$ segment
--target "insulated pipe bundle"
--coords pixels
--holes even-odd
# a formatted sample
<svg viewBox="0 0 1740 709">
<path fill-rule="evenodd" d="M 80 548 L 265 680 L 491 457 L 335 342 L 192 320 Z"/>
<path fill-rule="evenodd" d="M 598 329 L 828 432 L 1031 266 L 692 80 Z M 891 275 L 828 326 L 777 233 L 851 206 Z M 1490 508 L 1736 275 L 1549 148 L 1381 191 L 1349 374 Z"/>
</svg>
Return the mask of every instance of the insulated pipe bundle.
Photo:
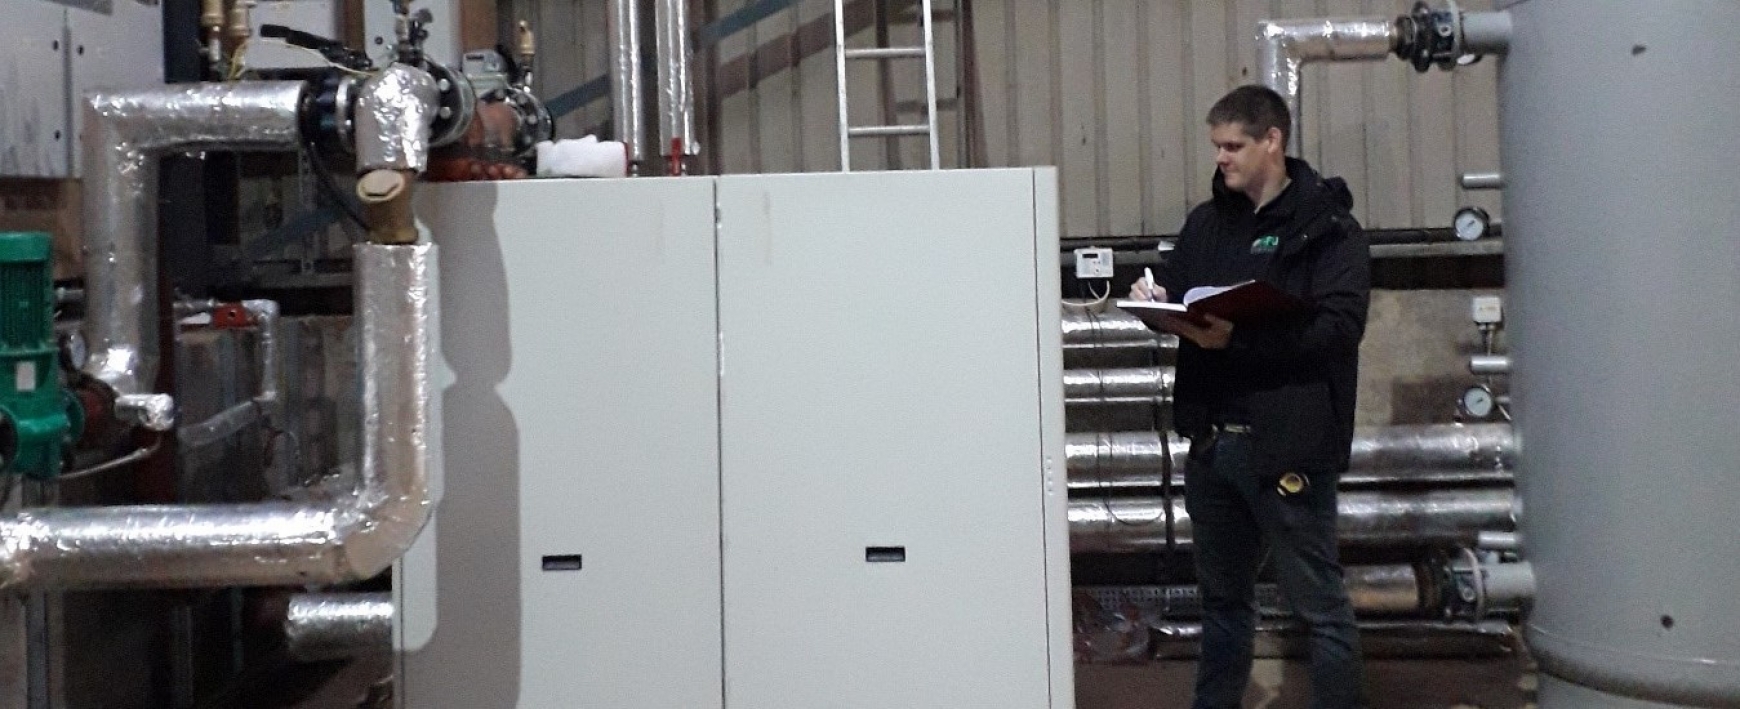
<svg viewBox="0 0 1740 709">
<path fill-rule="evenodd" d="M 1356 430 L 1349 470 L 1341 476 L 1341 487 L 1503 484 L 1511 482 L 1514 444 L 1509 424 L 1442 425 L 1365 427 Z M 1163 446 L 1160 434 L 1152 431 L 1127 432 L 1084 432 L 1067 434 L 1066 455 L 1071 491 L 1082 492 L 1164 487 L 1165 453 L 1172 454 L 1172 485 L 1181 487 L 1190 441 L 1171 434 Z"/>
<path fill-rule="evenodd" d="M 1466 489 L 1417 492 L 1356 491 L 1340 493 L 1338 527 L 1341 543 L 1356 546 L 1439 545 L 1473 542 L 1481 531 L 1508 531 L 1514 529 L 1513 492 L 1507 489 Z M 1192 547 L 1191 521 L 1181 496 L 1171 499 L 1169 519 L 1166 500 L 1157 497 L 1079 498 L 1070 500 L 1069 521 L 1072 553 L 1152 553 Z"/>
</svg>

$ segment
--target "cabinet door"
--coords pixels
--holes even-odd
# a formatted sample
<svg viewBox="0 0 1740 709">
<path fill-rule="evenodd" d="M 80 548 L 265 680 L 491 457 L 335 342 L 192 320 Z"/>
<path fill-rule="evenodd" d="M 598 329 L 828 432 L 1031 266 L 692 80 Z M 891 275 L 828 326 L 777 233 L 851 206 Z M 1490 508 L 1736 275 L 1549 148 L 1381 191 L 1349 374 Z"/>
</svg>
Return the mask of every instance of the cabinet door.
<svg viewBox="0 0 1740 709">
<path fill-rule="evenodd" d="M 441 246 L 442 352 L 454 375 L 445 392 L 446 479 L 433 561 L 436 593 L 426 582 L 411 590 L 436 596 L 437 624 L 426 646 L 406 649 L 402 688 L 406 707 L 662 709 L 721 706 L 714 180 L 558 180 L 433 186 L 423 195 L 420 214 Z M 432 555 L 413 554 L 400 575 L 413 585 L 430 573 L 409 566 Z"/>
<path fill-rule="evenodd" d="M 724 553 L 726 698 L 730 709 L 1045 707 L 1048 693 L 1047 604 L 1033 171 L 999 170 L 720 178 L 721 435 Z"/>
</svg>

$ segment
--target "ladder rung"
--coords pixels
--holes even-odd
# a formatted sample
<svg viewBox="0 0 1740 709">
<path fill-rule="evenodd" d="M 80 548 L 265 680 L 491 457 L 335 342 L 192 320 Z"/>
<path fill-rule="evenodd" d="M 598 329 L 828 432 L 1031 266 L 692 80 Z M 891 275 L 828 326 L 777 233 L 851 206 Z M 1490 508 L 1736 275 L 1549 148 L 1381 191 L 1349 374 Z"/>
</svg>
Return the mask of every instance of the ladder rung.
<svg viewBox="0 0 1740 709">
<path fill-rule="evenodd" d="M 920 59 L 925 57 L 925 51 L 923 47 L 892 47 L 890 48 L 874 48 L 846 49 L 845 54 L 845 59 L 903 59 L 907 58 Z"/>
<path fill-rule="evenodd" d="M 863 126 L 849 128 L 848 133 L 850 137 L 879 137 L 913 135 L 930 135 L 930 127 L 925 124 L 913 125 Z"/>
</svg>

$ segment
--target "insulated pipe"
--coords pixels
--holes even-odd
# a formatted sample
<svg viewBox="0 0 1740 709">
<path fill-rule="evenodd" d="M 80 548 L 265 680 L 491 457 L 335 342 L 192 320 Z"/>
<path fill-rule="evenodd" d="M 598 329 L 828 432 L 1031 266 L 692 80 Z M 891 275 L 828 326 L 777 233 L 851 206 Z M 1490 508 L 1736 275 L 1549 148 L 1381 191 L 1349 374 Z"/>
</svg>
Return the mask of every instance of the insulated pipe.
<svg viewBox="0 0 1740 709">
<path fill-rule="evenodd" d="M 611 80 L 613 107 L 613 120 L 616 138 L 624 143 L 630 165 L 640 163 L 644 158 L 644 144 L 645 137 L 640 40 L 640 3 L 636 0 L 609 0 L 609 16 L 612 55 Z"/>
<path fill-rule="evenodd" d="M 91 350 L 83 370 L 115 391 L 117 412 L 130 423 L 164 431 L 173 425 L 173 399 L 151 391 L 159 362 L 157 308 L 158 277 L 156 240 L 158 157 L 169 152 L 205 150 L 295 150 L 299 139 L 298 116 L 305 92 L 301 82 L 241 82 L 185 84 L 90 94 L 83 103 L 82 170 L 86 188 L 83 210 L 87 301 L 83 332 Z"/>
<path fill-rule="evenodd" d="M 1066 404 L 1163 403 L 1170 402 L 1175 373 L 1171 367 L 1149 367 L 1122 369 L 1072 369 L 1064 372 L 1064 387 Z"/>
<path fill-rule="evenodd" d="M 691 67 L 692 57 L 686 0 L 655 0 L 656 48 L 659 59 L 660 105 L 663 116 L 661 149 L 670 150 L 666 157 L 674 163 L 668 167 L 670 174 L 679 174 L 683 171 L 682 158 L 698 154 L 699 147 L 695 137 L 694 102 L 694 79 Z"/>
<path fill-rule="evenodd" d="M 288 654 L 294 659 L 305 662 L 349 659 L 361 656 L 388 654 L 392 648 L 392 633 L 395 609 L 390 593 L 308 593 L 291 596 L 283 626 Z"/>
<path fill-rule="evenodd" d="M 1342 487 L 1400 484 L 1482 484 L 1511 482 L 1515 443 L 1509 424 L 1493 424 L 1363 427 L 1356 430 L 1348 471 L 1341 476 Z M 1127 432 L 1085 432 L 1068 434 L 1065 448 L 1070 490 L 1081 491 L 1161 487 L 1166 448 L 1172 453 L 1173 484 L 1181 487 L 1190 440 L 1171 435 L 1164 447 L 1158 433 L 1152 431 Z"/>
<path fill-rule="evenodd" d="M 432 130 L 440 94 L 435 78 L 428 71 L 401 63 L 394 63 L 365 80 L 358 89 L 354 114 L 355 148 L 358 173 L 382 170 L 422 172 L 427 166 Z"/>
<path fill-rule="evenodd" d="M 1263 84 L 1276 91 L 1284 98 L 1293 118 L 1289 154 L 1300 154 L 1302 147 L 1301 83 L 1303 65 L 1307 62 L 1376 60 L 1390 56 L 1401 36 L 1395 18 L 1374 17 L 1280 20 L 1259 21 L 1257 35 L 1259 77 Z"/>
<path fill-rule="evenodd" d="M 361 429 L 358 488 L 332 501 L 309 504 L 278 502 L 238 505 L 56 508 L 27 510 L 0 522 L 0 588 L 69 589 L 123 587 L 175 588 L 336 583 L 367 579 L 387 568 L 410 545 L 430 515 L 439 478 L 439 399 L 431 383 L 437 329 L 434 286 L 435 246 L 357 246 L 355 311 L 359 347 L 358 388 Z"/>
<path fill-rule="evenodd" d="M 1473 541 L 1480 531 L 1514 529 L 1512 492 L 1505 488 L 1416 492 L 1342 492 L 1338 497 L 1338 528 L 1341 544 L 1364 546 L 1422 545 Z M 1164 499 L 1153 497 L 1072 499 L 1068 508 L 1071 553 L 1150 553 L 1168 550 Z M 1191 519 L 1181 496 L 1172 499 L 1173 543 L 1179 550 L 1192 548 Z"/>
<path fill-rule="evenodd" d="M 1157 334 L 1139 319 L 1120 310 L 1112 309 L 1102 313 L 1090 313 L 1066 308 L 1062 314 L 1063 341 L 1065 349 L 1108 347 L 1144 348 L 1148 349 L 1175 350 L 1177 346 L 1177 336 Z"/>
</svg>

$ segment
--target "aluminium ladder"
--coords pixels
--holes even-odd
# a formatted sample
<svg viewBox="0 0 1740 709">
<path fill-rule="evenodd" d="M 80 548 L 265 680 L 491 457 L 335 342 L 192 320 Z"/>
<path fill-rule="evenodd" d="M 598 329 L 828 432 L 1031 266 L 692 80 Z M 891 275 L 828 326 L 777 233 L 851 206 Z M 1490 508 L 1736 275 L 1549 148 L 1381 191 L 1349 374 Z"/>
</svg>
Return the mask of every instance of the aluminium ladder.
<svg viewBox="0 0 1740 709">
<path fill-rule="evenodd" d="M 927 137 L 930 169 L 940 169 L 940 157 L 937 124 L 937 98 L 934 51 L 932 0 L 919 0 L 923 45 L 914 47 L 847 48 L 845 0 L 834 0 L 834 11 L 839 141 L 842 172 L 851 172 L 851 143 L 853 139 L 923 135 Z M 848 61 L 859 60 L 886 61 L 886 60 L 923 59 L 925 67 L 926 95 L 924 122 L 915 124 L 853 126 L 849 123 L 847 77 L 846 68 Z M 873 3 L 885 0 L 866 0 Z"/>
</svg>

